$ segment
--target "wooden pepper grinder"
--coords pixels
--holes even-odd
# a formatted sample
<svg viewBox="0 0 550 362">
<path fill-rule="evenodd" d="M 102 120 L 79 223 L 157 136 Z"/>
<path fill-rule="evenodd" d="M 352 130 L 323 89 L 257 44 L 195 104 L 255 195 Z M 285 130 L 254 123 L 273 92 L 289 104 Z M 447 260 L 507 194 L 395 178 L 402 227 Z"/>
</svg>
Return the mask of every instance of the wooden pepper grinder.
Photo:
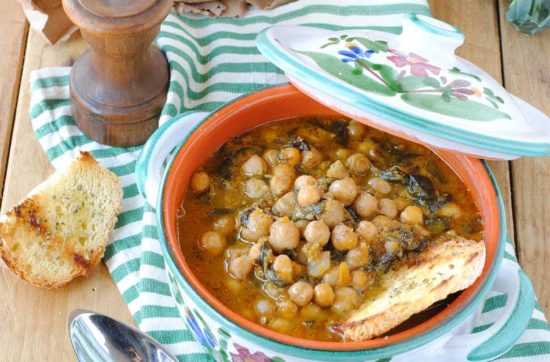
<svg viewBox="0 0 550 362">
<path fill-rule="evenodd" d="M 160 24 L 166 17 L 172 6 L 172 0 L 63 0 L 64 10 L 73 23 L 79 27 L 85 40 L 91 45 L 91 49 L 87 51 L 78 58 L 73 66 L 70 77 L 70 92 L 72 104 L 72 113 L 79 128 L 87 135 L 99 143 L 117 146 L 129 146 L 143 144 L 158 125 L 158 120 L 162 107 L 165 103 L 169 80 L 169 70 L 167 61 L 163 53 L 152 43 L 160 29 Z"/>
</svg>

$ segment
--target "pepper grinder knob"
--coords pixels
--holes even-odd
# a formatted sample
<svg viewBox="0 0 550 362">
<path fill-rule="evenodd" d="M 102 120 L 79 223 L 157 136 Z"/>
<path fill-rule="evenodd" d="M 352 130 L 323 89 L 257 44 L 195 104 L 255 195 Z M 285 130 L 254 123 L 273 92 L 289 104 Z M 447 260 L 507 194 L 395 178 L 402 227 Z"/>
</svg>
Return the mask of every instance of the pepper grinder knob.
<svg viewBox="0 0 550 362">
<path fill-rule="evenodd" d="M 169 81 L 169 69 L 167 60 L 163 53 L 152 43 L 160 29 L 160 24 L 168 14 L 172 6 L 172 0 L 63 0 L 64 10 L 73 23 L 80 28 L 83 37 L 92 47 L 78 58 L 72 68 L 70 78 L 70 94 L 72 105 L 72 114 L 78 126 L 84 133 L 97 142 L 114 146 L 130 146 L 143 144 L 158 125 L 158 119 L 167 94 Z"/>
</svg>

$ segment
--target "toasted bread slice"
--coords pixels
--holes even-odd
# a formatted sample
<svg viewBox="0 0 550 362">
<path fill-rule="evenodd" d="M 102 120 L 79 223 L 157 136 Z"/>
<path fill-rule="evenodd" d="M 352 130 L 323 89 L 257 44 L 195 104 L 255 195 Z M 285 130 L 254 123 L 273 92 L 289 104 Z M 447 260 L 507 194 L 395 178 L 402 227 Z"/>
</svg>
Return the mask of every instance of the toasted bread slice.
<svg viewBox="0 0 550 362">
<path fill-rule="evenodd" d="M 484 243 L 457 237 L 442 237 L 418 255 L 417 263 L 411 266 L 403 265 L 396 269 L 390 271 L 382 277 L 380 288 L 376 288 L 376 294 L 367 297 L 363 304 L 344 321 L 334 327 L 341 331 L 347 340 L 356 341 L 367 340 L 385 333 L 410 318 L 413 314 L 423 311 L 437 301 L 444 299 L 450 294 L 465 289 L 474 283 L 482 271 L 485 259 L 485 248 Z"/>
<path fill-rule="evenodd" d="M 80 275 L 85 275 L 100 262 L 107 242 L 121 208 L 122 192 L 119 179 L 110 171 L 100 166 L 88 152 L 82 152 L 65 170 L 57 171 L 47 180 L 38 186 L 21 202 L 6 213 L 0 216 L 0 255 L 10 269 L 21 278 L 39 287 L 48 288 L 60 287 Z"/>
</svg>

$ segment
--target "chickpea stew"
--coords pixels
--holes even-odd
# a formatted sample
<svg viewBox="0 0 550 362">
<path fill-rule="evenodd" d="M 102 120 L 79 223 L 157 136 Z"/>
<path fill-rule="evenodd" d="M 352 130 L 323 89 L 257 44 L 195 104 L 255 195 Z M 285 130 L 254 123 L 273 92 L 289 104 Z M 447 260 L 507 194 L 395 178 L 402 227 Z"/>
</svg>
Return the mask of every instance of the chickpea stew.
<svg viewBox="0 0 550 362">
<path fill-rule="evenodd" d="M 441 235 L 457 235 L 478 241 L 482 239 L 482 224 L 479 213 L 468 191 L 453 170 L 426 147 L 397 138 L 349 119 L 307 118 L 281 121 L 263 125 L 229 141 L 211 157 L 192 175 L 178 220 L 178 239 L 193 241 L 184 243 L 183 252 L 189 266 L 204 286 L 225 305 L 245 318 L 276 331 L 297 337 L 322 341 L 344 341 L 342 334 L 332 326 L 361 305 L 363 298 L 376 292 L 378 279 L 389 270 L 405 263 L 414 263 L 415 256 Z"/>
</svg>

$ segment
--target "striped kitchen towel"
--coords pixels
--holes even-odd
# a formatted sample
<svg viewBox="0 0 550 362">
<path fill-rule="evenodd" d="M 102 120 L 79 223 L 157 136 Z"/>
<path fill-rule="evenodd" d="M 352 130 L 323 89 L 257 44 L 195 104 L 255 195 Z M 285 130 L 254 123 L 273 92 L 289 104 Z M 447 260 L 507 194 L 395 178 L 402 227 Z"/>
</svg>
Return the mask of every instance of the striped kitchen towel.
<svg viewBox="0 0 550 362">
<path fill-rule="evenodd" d="M 265 59 L 256 49 L 254 40 L 257 33 L 272 24 L 304 24 L 335 30 L 365 28 L 399 33 L 402 15 L 409 12 L 431 15 L 425 0 L 348 0 L 336 2 L 332 0 L 302 0 L 270 11 L 252 10 L 242 19 L 225 18 L 213 19 L 193 16 L 179 17 L 172 12 L 162 25 L 157 42 L 168 57 L 171 73 L 167 102 L 162 112 L 161 124 L 176 115 L 188 110 L 212 111 L 240 95 L 286 81 L 281 71 Z M 139 327 L 164 344 L 182 361 L 207 361 L 211 359 L 186 329 L 171 298 L 164 269 L 164 262 L 156 232 L 154 209 L 144 201 L 136 186 L 134 170 L 140 147 L 116 148 L 97 144 L 81 133 L 71 116 L 69 94 L 69 68 L 49 68 L 32 72 L 31 118 L 33 128 L 41 145 L 54 166 L 58 167 L 74 157 L 79 150 L 86 150 L 121 178 L 124 193 L 123 208 L 104 257 L 111 274 Z M 505 359 L 550 360 L 550 330 L 540 306 L 537 306 L 528 329 L 516 345 L 505 355 Z M 487 328 L 496 318 L 506 299 L 506 295 L 492 295 L 486 300 L 477 330 Z M 508 257 L 513 259 L 513 247 L 508 245 Z"/>
</svg>

